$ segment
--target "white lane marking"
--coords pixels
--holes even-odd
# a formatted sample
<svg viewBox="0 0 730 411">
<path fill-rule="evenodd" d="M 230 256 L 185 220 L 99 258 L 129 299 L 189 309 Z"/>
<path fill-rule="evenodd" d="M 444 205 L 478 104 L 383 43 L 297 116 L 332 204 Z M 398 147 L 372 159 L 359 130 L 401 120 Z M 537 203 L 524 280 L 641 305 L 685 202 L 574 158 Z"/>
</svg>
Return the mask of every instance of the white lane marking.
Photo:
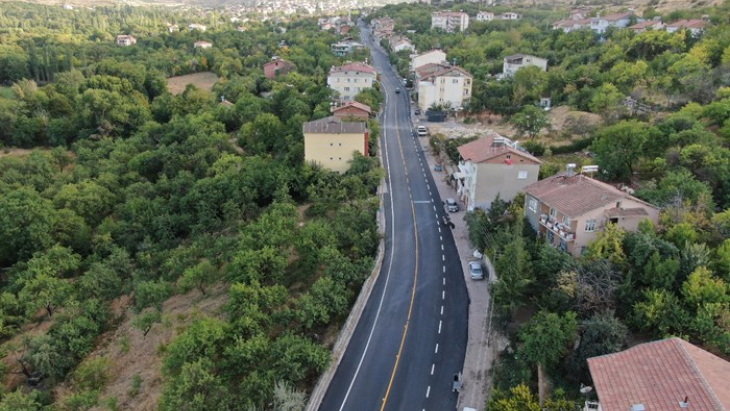
<svg viewBox="0 0 730 411">
<path fill-rule="evenodd" d="M 445 280 L 446 282 L 445 276 L 442 280 L 442 285 L 446 286 L 445 285 Z"/>
<path fill-rule="evenodd" d="M 433 207 L 434 211 L 437 211 L 436 206 L 435 208 L 435 204 Z"/>
<path fill-rule="evenodd" d="M 441 246 L 442 251 L 444 251 L 444 246 L 442 243 Z"/>
<path fill-rule="evenodd" d="M 437 343 L 435 347 L 435 354 L 439 353 L 438 352 L 439 344 Z"/>
<path fill-rule="evenodd" d="M 434 373 L 435 368 L 435 364 L 432 364 L 431 371 L 431 375 L 435 374 Z"/>
<path fill-rule="evenodd" d="M 445 261 L 445 255 L 442 255 L 442 261 Z"/>
<path fill-rule="evenodd" d="M 442 304 L 441 309 L 441 314 L 442 316 L 444 311 L 444 307 Z"/>
<path fill-rule="evenodd" d="M 442 322 L 440 319 L 439 324 L 438 334 L 442 333 L 441 332 L 442 326 Z"/>
<path fill-rule="evenodd" d="M 441 232 L 441 228 L 439 226 L 438 230 L 440 234 Z"/>
<path fill-rule="evenodd" d="M 445 299 L 445 290 L 442 290 L 442 300 Z"/>
<path fill-rule="evenodd" d="M 440 237 L 440 241 L 443 241 L 443 237 L 441 235 Z"/>
<path fill-rule="evenodd" d="M 429 398 L 430 393 L 430 389 L 431 387 L 429 386 L 427 387 L 426 398 Z"/>
<path fill-rule="evenodd" d="M 446 271 L 446 268 L 444 264 L 443 269 L 443 273 L 447 272 Z"/>
</svg>

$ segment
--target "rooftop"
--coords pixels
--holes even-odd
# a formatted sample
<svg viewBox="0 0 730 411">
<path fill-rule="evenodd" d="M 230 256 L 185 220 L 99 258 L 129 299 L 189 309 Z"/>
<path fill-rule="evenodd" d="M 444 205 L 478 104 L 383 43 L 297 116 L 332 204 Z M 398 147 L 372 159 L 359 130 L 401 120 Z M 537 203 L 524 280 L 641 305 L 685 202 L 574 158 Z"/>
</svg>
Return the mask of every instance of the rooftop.
<svg viewBox="0 0 730 411">
<path fill-rule="evenodd" d="M 668 27 L 677 28 L 691 28 L 702 29 L 706 27 L 707 23 L 703 20 L 695 19 L 691 19 L 687 20 L 683 19 L 674 22 L 667 25 Z"/>
<path fill-rule="evenodd" d="M 367 125 L 363 122 L 344 122 L 339 117 L 331 116 L 318 120 L 304 123 L 303 128 L 303 133 L 326 134 L 338 134 L 361 133 L 365 133 L 367 130 Z"/>
<path fill-rule="evenodd" d="M 355 101 L 351 101 L 346 103 L 339 107 L 334 108 L 332 111 L 334 112 L 351 107 L 360 109 L 368 113 L 369 114 L 371 114 L 371 109 L 368 105 L 364 104 Z"/>
<path fill-rule="evenodd" d="M 616 202 L 621 199 L 628 198 L 643 204 L 647 207 L 654 208 L 656 207 L 610 185 L 581 174 L 575 174 L 569 177 L 565 172 L 544 179 L 525 187 L 525 192 L 553 208 L 570 217 L 578 217 L 588 212 Z"/>
<path fill-rule="evenodd" d="M 636 24 L 629 27 L 631 29 L 644 29 L 658 25 L 663 27 L 663 23 L 660 21 L 651 20 L 647 20 Z"/>
<path fill-rule="evenodd" d="M 598 18 L 604 20 L 609 21 L 616 21 L 631 17 L 633 13 L 614 13 L 616 14 L 611 14 L 604 16 Z"/>
<path fill-rule="evenodd" d="M 606 411 L 625 411 L 635 404 L 643 404 L 647 411 L 659 410 L 664 411 L 721 411 L 730 410 L 730 363 L 679 338 L 671 338 L 638 345 L 630 349 L 617 353 L 588 359 L 588 363 L 602 409 Z M 688 408 L 681 408 L 679 404 L 687 398 Z"/>
<path fill-rule="evenodd" d="M 490 131 L 483 137 L 458 147 L 458 151 L 463 159 L 475 163 L 480 163 L 505 153 L 511 153 L 515 154 L 539 164 L 541 163 L 538 159 L 529 154 L 516 149 L 507 144 L 499 143 L 499 138 L 506 139 L 496 132 Z M 507 139 L 505 143 L 511 143 L 511 140 Z"/>
<path fill-rule="evenodd" d="M 376 73 L 375 69 L 371 66 L 363 63 L 356 62 L 354 63 L 348 63 L 341 66 L 334 66 L 331 68 L 330 73 L 343 72 L 353 71 L 356 72 L 362 72 L 369 73 L 375 75 Z"/>
</svg>

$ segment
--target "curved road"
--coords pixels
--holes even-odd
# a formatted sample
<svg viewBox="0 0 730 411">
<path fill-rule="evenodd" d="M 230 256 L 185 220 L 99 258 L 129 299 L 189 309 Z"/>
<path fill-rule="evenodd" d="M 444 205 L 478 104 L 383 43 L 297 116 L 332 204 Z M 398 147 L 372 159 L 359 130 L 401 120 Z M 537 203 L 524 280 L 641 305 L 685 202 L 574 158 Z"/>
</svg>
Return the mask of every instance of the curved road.
<svg viewBox="0 0 730 411">
<path fill-rule="evenodd" d="M 402 84 L 381 48 L 374 45 L 370 32 L 361 24 L 362 40 L 372 50 L 374 67 L 379 71 L 386 98 L 381 125 L 381 146 L 387 177 L 387 191 L 384 197 L 386 220 L 385 257 L 382 270 L 346 351 L 320 407 L 320 411 L 442 411 L 455 409 L 458 395 L 451 390 L 453 375 L 462 370 L 466 346 L 468 314 L 468 298 L 462 269 L 450 228 L 440 223 L 445 212 L 422 150 L 412 130 L 407 93 L 394 93 Z"/>
</svg>

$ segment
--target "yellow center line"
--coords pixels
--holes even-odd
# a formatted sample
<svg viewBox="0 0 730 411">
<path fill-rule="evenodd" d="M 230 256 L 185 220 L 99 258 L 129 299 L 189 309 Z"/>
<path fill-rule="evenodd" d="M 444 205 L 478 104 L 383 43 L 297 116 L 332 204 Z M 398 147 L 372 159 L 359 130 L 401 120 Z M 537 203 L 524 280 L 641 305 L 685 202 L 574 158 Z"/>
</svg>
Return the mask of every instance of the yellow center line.
<svg viewBox="0 0 730 411">
<path fill-rule="evenodd" d="M 410 200 L 414 226 L 415 248 L 415 260 L 414 279 L 411 298 L 407 317 L 399 348 L 389 382 L 386 393 L 381 406 L 380 411 L 385 409 L 402 354 L 406 337 L 408 332 L 409 324 L 413 309 L 415 299 L 418 276 L 419 245 L 414 203 L 412 197 Z M 396 99 L 395 111 L 396 127 L 396 134 L 407 180 L 408 180 L 408 172 L 401 140 L 401 136 L 400 129 L 397 127 L 398 123 L 398 104 Z"/>
</svg>

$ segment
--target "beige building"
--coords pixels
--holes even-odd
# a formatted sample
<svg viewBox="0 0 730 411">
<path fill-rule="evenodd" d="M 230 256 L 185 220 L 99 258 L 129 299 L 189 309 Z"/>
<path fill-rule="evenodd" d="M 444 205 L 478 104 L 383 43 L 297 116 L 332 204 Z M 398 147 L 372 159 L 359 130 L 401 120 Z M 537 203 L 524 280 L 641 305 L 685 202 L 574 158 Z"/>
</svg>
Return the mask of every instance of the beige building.
<svg viewBox="0 0 730 411">
<path fill-rule="evenodd" d="M 510 201 L 527 186 L 537 181 L 541 162 L 531 155 L 517 149 L 515 144 L 509 139 L 491 131 L 487 135 L 458 148 L 461 158 L 457 175 L 457 189 L 468 210 L 476 208 L 490 208 L 497 195 L 503 200 Z"/>
<path fill-rule="evenodd" d="M 210 42 L 204 41 L 196 41 L 194 44 L 194 48 L 197 48 L 208 49 L 210 48 L 214 45 Z"/>
<path fill-rule="evenodd" d="M 656 224 L 659 217 L 659 209 L 648 203 L 610 185 L 581 174 L 574 173 L 571 164 L 567 173 L 562 173 L 539 181 L 525 188 L 525 215 L 532 226 L 540 235 L 547 237 L 549 243 L 577 257 L 583 253 L 589 244 L 607 224 L 612 223 L 627 231 L 637 231 L 639 223 L 647 218 Z"/>
<path fill-rule="evenodd" d="M 491 21 L 495 19 L 495 14 L 492 12 L 480 11 L 476 16 L 476 20 L 480 22 L 484 22 Z"/>
<path fill-rule="evenodd" d="M 434 49 L 411 57 L 410 71 L 415 71 L 424 66 L 428 64 L 446 64 L 446 53 L 441 50 Z"/>
<path fill-rule="evenodd" d="M 133 45 L 137 43 L 137 41 L 135 37 L 131 35 L 118 35 L 116 38 L 116 45 L 124 47 Z"/>
<path fill-rule="evenodd" d="M 424 111 L 433 105 L 441 105 L 453 108 L 463 108 L 471 99 L 473 76 L 469 73 L 460 67 L 456 66 L 427 65 L 417 71 L 418 95 L 418 105 L 420 109 Z M 435 68 L 436 70 L 431 73 L 427 73 L 426 68 Z"/>
<path fill-rule="evenodd" d="M 373 67 L 362 63 L 349 63 L 342 66 L 333 66 L 330 71 L 327 80 L 328 87 L 339 93 L 339 96 L 342 101 L 352 101 L 357 94 L 364 89 L 373 87 L 377 79 L 377 73 Z"/>
<path fill-rule="evenodd" d="M 524 67 L 535 66 L 539 68 L 543 71 L 547 71 L 548 60 L 531 55 L 519 54 L 504 57 L 503 66 L 503 76 L 513 76 L 520 69 Z"/>
<path fill-rule="evenodd" d="M 450 33 L 461 31 L 465 31 L 468 27 L 469 23 L 469 15 L 463 12 L 453 12 L 448 11 L 444 12 L 436 12 L 432 13 L 432 20 L 431 29 L 440 29 Z"/>
<path fill-rule="evenodd" d="M 368 156 L 369 131 L 365 122 L 348 122 L 334 116 L 306 123 L 303 126 L 305 152 L 305 161 L 315 163 L 335 172 L 343 173 L 349 170 L 354 151 L 361 152 L 364 156 Z"/>
</svg>

